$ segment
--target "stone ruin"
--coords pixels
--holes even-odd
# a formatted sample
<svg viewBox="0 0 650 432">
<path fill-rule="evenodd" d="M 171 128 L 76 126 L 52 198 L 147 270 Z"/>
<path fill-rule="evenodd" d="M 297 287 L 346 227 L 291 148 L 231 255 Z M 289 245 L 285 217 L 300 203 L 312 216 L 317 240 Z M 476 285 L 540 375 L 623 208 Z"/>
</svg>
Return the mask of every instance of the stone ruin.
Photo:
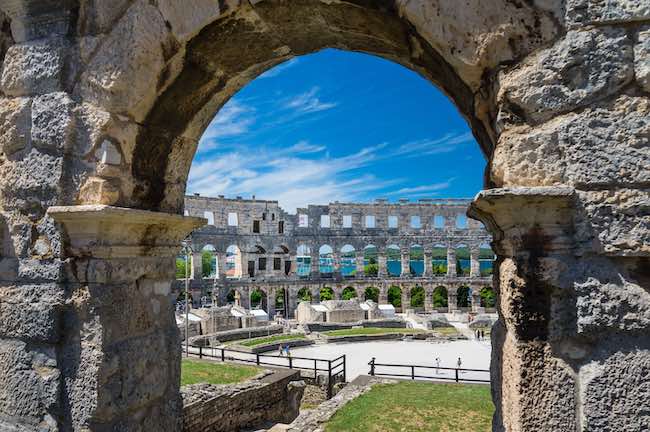
<svg viewBox="0 0 650 432">
<path fill-rule="evenodd" d="M 644 430 L 650 421 L 648 393 L 650 356 L 650 216 L 648 208 L 650 181 L 650 10 L 646 0 L 464 0 L 384 0 L 380 1 L 258 0 L 0 0 L 0 429 L 26 431 L 180 431 L 181 421 L 179 336 L 169 298 L 179 241 L 205 220 L 182 216 L 187 174 L 200 137 L 213 115 L 237 90 L 264 71 L 292 57 L 331 47 L 360 51 L 393 60 L 417 72 L 444 91 L 466 119 L 488 161 L 484 190 L 475 197 L 468 214 L 484 223 L 494 238 L 495 276 L 500 322 L 493 330 L 492 391 L 496 408 L 493 431 L 567 431 Z"/>
</svg>

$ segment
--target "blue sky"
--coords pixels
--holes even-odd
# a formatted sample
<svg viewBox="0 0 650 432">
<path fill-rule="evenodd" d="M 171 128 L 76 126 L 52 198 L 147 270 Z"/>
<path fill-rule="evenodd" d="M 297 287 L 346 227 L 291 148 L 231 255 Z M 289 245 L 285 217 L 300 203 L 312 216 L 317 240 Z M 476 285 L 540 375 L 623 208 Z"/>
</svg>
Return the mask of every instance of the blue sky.
<svg viewBox="0 0 650 432">
<path fill-rule="evenodd" d="M 481 188 L 485 160 L 465 121 L 450 101 L 438 89 L 415 73 L 397 64 L 369 55 L 333 50 L 324 51 L 296 58 L 271 69 L 244 87 L 219 111 L 202 137 L 190 171 L 188 192 L 211 196 L 222 195 L 276 199 L 288 212 L 309 204 L 325 204 L 335 201 L 372 201 L 376 198 L 400 199 L 471 197 Z"/>
</svg>

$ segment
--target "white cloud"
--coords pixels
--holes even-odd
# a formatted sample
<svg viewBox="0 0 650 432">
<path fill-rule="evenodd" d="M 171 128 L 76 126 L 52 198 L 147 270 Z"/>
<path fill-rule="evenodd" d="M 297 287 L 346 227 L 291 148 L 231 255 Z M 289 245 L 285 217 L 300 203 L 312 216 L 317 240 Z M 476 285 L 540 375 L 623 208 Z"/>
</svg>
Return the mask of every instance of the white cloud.
<svg viewBox="0 0 650 432">
<path fill-rule="evenodd" d="M 297 95 L 290 99 L 285 105 L 286 108 L 289 108 L 301 113 L 312 113 L 331 109 L 337 106 L 337 103 L 333 102 L 324 102 L 317 96 L 320 90 L 318 87 L 314 87 L 307 92 Z"/>
<path fill-rule="evenodd" d="M 247 133 L 255 121 L 254 109 L 240 102 L 236 99 L 232 98 L 222 107 L 204 132 L 199 143 L 198 153 L 209 151 L 217 148 L 219 139 L 229 137 L 235 137 Z"/>
<path fill-rule="evenodd" d="M 412 141 L 401 145 L 393 154 L 394 156 L 413 157 L 415 156 L 430 155 L 453 152 L 463 145 L 474 141 L 473 135 L 469 132 L 461 134 L 457 134 L 449 133 L 440 138 L 434 139 L 428 139 Z"/>
<path fill-rule="evenodd" d="M 271 78 L 278 76 L 288 69 L 294 66 L 299 63 L 299 58 L 295 57 L 274 67 L 259 75 L 258 79 L 262 79 Z"/>
<path fill-rule="evenodd" d="M 451 178 L 447 180 L 448 181 L 433 184 L 402 188 L 398 190 L 389 193 L 389 195 L 401 195 L 434 194 L 442 190 L 448 189 L 455 178 Z"/>
</svg>

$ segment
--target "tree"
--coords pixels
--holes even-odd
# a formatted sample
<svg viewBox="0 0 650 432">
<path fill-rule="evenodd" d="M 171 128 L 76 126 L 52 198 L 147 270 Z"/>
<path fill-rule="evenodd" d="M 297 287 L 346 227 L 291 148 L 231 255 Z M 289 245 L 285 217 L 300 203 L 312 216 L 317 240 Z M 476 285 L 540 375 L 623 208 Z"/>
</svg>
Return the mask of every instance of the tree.
<svg viewBox="0 0 650 432">
<path fill-rule="evenodd" d="M 331 287 L 323 287 L 320 292 L 320 299 L 321 301 L 332 300 L 334 299 L 334 293 Z"/>
<path fill-rule="evenodd" d="M 250 296 L 251 306 L 256 306 L 261 304 L 262 298 L 262 293 L 260 290 L 256 290 L 252 292 Z"/>
<path fill-rule="evenodd" d="M 212 252 L 208 250 L 204 250 L 206 251 L 202 251 L 201 260 L 202 258 L 202 277 L 206 278 L 209 277 L 214 276 L 215 270 L 216 270 L 213 266 L 214 258 L 215 258 Z"/>
<path fill-rule="evenodd" d="M 415 286 L 411 291 L 411 306 L 414 307 L 424 307 L 425 301 L 425 293 L 424 289 L 420 286 Z"/>
<path fill-rule="evenodd" d="M 481 306 L 485 307 L 492 308 L 496 306 L 496 295 L 494 291 L 491 287 L 485 287 L 481 289 L 480 294 L 481 302 Z"/>
<path fill-rule="evenodd" d="M 297 294 L 299 300 L 304 301 L 311 301 L 311 295 L 310 291 L 306 288 L 303 288 L 299 290 Z"/>
<path fill-rule="evenodd" d="M 342 299 L 345 300 L 350 300 L 357 297 L 357 294 L 355 289 L 351 287 L 347 287 L 343 290 L 342 295 Z"/>
<path fill-rule="evenodd" d="M 433 308 L 439 308 L 448 307 L 448 295 L 447 290 L 443 287 L 437 287 L 433 293 Z"/>
<path fill-rule="evenodd" d="M 176 262 L 176 278 L 179 279 L 184 279 L 186 276 L 186 272 L 187 264 L 184 257 L 177 257 Z"/>
<path fill-rule="evenodd" d="M 375 287 L 367 287 L 365 291 L 365 299 L 374 301 L 375 303 L 379 303 L 379 289 Z"/>
<path fill-rule="evenodd" d="M 387 293 L 388 301 L 391 304 L 396 308 L 402 307 L 401 306 L 401 289 L 398 287 L 393 285 L 389 288 Z"/>
<path fill-rule="evenodd" d="M 366 276 L 377 276 L 378 274 L 378 264 L 370 262 L 370 263 L 364 266 L 364 272 Z"/>
</svg>

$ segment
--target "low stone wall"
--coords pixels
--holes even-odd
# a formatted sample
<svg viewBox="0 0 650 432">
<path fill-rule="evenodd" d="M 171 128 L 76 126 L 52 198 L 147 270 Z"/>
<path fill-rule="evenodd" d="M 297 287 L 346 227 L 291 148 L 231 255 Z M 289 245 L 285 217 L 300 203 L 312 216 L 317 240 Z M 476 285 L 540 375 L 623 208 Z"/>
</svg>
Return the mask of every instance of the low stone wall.
<svg viewBox="0 0 650 432">
<path fill-rule="evenodd" d="M 285 329 L 280 325 L 273 324 L 261 327 L 255 327 L 223 331 L 201 336 L 190 338 L 191 345 L 206 347 L 214 347 L 222 343 L 237 340 L 274 335 L 282 333 Z"/>
<path fill-rule="evenodd" d="M 388 333 L 386 334 L 360 335 L 340 336 L 323 336 L 327 343 L 337 343 L 360 342 L 365 342 L 379 340 L 393 340 L 402 339 L 406 335 L 402 333 Z"/>
<path fill-rule="evenodd" d="M 314 344 L 314 341 L 310 339 L 299 340 L 295 340 L 280 341 L 262 345 L 251 347 L 238 344 L 234 346 L 237 350 L 244 351 L 252 353 L 260 353 L 272 351 L 278 351 L 281 346 L 298 347 L 302 346 L 306 346 Z"/>
<path fill-rule="evenodd" d="M 406 321 L 399 319 L 378 319 L 376 320 L 366 320 L 361 323 L 362 327 L 367 328 L 406 328 L 407 324 Z"/>
<path fill-rule="evenodd" d="M 238 384 L 225 385 L 198 384 L 181 387 L 181 393 L 183 400 L 183 432 L 233 432 L 270 423 L 289 423 L 297 417 L 305 385 L 298 371 L 288 370 L 279 370 L 269 375 Z"/>
<path fill-rule="evenodd" d="M 328 323 L 314 322 L 310 322 L 302 325 L 310 332 L 322 332 L 334 330 L 349 329 L 353 327 L 353 324 L 346 324 Z"/>
</svg>

